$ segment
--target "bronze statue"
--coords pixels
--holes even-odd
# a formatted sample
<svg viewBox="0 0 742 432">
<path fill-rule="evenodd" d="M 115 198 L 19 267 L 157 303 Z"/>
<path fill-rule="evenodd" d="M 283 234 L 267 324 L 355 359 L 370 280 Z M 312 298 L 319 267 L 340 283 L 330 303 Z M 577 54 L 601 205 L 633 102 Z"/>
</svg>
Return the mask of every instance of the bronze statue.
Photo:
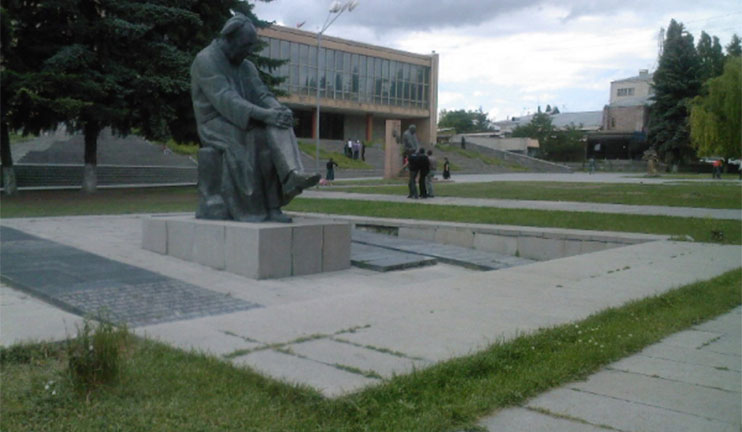
<svg viewBox="0 0 742 432">
<path fill-rule="evenodd" d="M 420 146 L 416 134 L 416 126 L 413 124 L 408 127 L 408 130 L 403 133 L 402 142 L 403 140 L 404 155 L 408 157 L 412 154 L 416 153 Z"/>
<path fill-rule="evenodd" d="M 314 186 L 320 179 L 319 173 L 308 174 L 304 172 L 293 127 L 292 111 L 280 103 L 261 80 L 257 69 L 253 63 L 246 59 L 258 41 L 256 28 L 245 15 L 237 14 L 226 22 L 217 39 L 198 53 L 191 67 L 191 94 L 199 136 L 203 147 L 199 152 L 199 204 L 195 217 L 205 219 L 228 219 L 252 222 L 272 221 L 291 222 L 291 218 L 281 212 L 281 208 L 304 189 Z"/>
</svg>

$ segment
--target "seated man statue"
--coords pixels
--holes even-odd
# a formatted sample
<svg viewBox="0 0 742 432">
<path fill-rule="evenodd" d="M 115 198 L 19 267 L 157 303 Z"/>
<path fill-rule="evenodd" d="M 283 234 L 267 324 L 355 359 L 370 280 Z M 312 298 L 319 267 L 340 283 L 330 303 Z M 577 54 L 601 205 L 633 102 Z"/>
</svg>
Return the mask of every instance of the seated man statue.
<svg viewBox="0 0 742 432">
<path fill-rule="evenodd" d="M 218 38 L 198 53 L 191 67 L 191 93 L 199 137 L 203 148 L 199 152 L 199 204 L 195 217 L 206 219 L 229 219 L 251 222 L 273 221 L 280 222 L 291 222 L 291 218 L 281 212 L 281 208 L 304 189 L 315 186 L 321 175 L 304 173 L 295 136 L 293 132 L 293 118 L 290 109 L 280 104 L 261 80 L 257 68 L 247 58 L 258 41 L 256 29 L 246 16 L 237 14 L 226 22 Z"/>
</svg>

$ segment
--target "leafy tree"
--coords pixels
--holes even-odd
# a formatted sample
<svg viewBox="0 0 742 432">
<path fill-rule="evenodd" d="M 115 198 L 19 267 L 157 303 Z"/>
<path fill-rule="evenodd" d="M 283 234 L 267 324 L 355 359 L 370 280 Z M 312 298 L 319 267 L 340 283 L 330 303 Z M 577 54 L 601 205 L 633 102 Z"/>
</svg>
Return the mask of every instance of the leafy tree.
<svg viewBox="0 0 742 432">
<path fill-rule="evenodd" d="M 440 114 L 440 118 L 438 123 L 438 127 L 443 128 L 453 128 L 459 133 L 483 132 L 492 130 L 491 122 L 488 119 L 488 115 L 481 107 L 477 110 L 456 110 L 452 111 L 442 110 Z"/>
<path fill-rule="evenodd" d="M 658 67 L 654 74 L 654 103 L 651 107 L 649 126 L 649 141 L 658 151 L 661 157 L 671 163 L 676 164 L 688 159 L 695 153 L 691 145 L 687 121 L 689 100 L 699 94 L 701 84 L 698 78 L 700 66 L 700 62 L 693 43 L 693 37 L 685 31 L 683 25 L 671 20 L 666 35 Z"/>
<path fill-rule="evenodd" d="M 539 141 L 539 149 L 540 157 L 551 160 L 558 161 L 569 161 L 580 160 L 584 154 L 584 133 L 576 126 L 572 124 L 561 130 L 553 126 L 550 113 L 544 112 L 537 112 L 528 124 L 518 126 L 513 130 L 512 137 L 525 137 L 535 139 Z"/>
<path fill-rule="evenodd" d="M 697 51 L 700 63 L 700 71 L 699 78 L 702 83 L 711 78 L 721 75 L 723 71 L 724 61 L 724 55 L 718 37 L 710 37 L 706 32 L 702 32 L 697 47 Z"/>
<path fill-rule="evenodd" d="M 727 158 L 742 158 L 742 57 L 736 56 L 730 58 L 725 65 L 723 74 L 708 81 L 705 85 L 708 90 L 708 95 L 698 96 L 693 100 L 690 118 L 692 143 L 700 156 L 721 156 Z"/>
<path fill-rule="evenodd" d="M 540 147 L 544 146 L 548 147 L 548 142 L 555 130 L 549 115 L 538 111 L 532 118 L 528 124 L 518 126 L 513 130 L 512 137 L 526 137 L 538 140 Z"/>
<path fill-rule="evenodd" d="M 726 47 L 727 55 L 730 56 L 738 56 L 736 57 L 742 56 L 742 42 L 737 34 L 733 34 L 732 38 L 730 42 Z"/>
</svg>

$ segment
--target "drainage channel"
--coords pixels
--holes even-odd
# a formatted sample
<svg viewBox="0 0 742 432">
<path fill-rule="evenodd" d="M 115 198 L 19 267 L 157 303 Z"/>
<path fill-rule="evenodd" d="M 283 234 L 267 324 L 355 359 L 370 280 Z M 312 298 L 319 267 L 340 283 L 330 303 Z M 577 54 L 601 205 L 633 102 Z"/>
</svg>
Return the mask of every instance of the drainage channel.
<svg viewBox="0 0 742 432">
<path fill-rule="evenodd" d="M 486 252 L 452 245 L 441 244 L 429 241 L 401 238 L 397 236 L 382 234 L 354 228 L 352 232 L 351 261 L 352 265 L 359 267 L 382 272 L 426 266 L 440 262 L 483 271 L 495 270 L 532 263 L 533 260 L 490 252 Z"/>
</svg>

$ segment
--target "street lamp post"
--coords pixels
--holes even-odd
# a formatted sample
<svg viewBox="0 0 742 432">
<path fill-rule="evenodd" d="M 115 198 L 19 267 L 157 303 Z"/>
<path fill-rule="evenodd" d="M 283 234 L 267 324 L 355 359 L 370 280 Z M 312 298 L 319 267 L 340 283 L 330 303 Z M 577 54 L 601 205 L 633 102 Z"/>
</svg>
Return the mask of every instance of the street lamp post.
<svg viewBox="0 0 742 432">
<path fill-rule="evenodd" d="M 345 11 L 351 12 L 358 4 L 359 0 L 349 0 L 344 2 L 334 1 L 330 7 L 325 23 L 317 34 L 317 43 L 316 64 L 317 68 L 316 75 L 316 108 L 315 139 L 316 151 L 315 158 L 316 172 L 320 172 L 319 164 L 320 132 L 320 56 L 322 37 L 323 34 L 338 17 Z"/>
</svg>

